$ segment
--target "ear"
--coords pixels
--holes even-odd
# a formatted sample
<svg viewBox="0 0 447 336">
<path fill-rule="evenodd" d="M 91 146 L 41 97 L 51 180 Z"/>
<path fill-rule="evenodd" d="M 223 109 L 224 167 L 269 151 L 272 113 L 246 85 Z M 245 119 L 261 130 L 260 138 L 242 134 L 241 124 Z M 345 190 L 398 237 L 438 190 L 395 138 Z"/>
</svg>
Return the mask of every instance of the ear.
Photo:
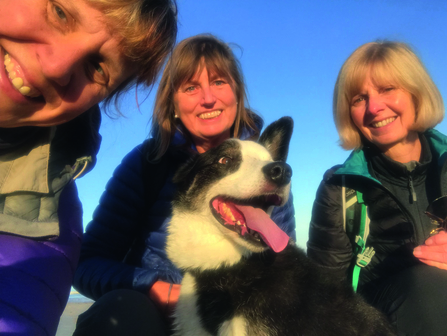
<svg viewBox="0 0 447 336">
<path fill-rule="evenodd" d="M 184 182 L 187 177 L 196 164 L 199 156 L 199 154 L 195 155 L 193 155 L 183 164 L 177 169 L 174 175 L 172 180 L 174 184 L 177 184 L 181 182 Z"/>
<path fill-rule="evenodd" d="M 283 117 L 268 126 L 261 135 L 259 142 L 262 145 L 270 152 L 274 161 L 281 161 L 285 162 L 287 158 L 290 140 L 293 132 L 293 119 L 290 117 Z"/>
</svg>

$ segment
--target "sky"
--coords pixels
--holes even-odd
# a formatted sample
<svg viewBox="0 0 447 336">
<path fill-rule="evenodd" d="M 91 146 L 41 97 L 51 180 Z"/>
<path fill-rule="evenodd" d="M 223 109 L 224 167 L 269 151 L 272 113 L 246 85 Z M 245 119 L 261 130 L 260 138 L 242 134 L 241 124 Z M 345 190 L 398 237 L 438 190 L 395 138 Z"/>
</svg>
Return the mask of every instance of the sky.
<svg viewBox="0 0 447 336">
<path fill-rule="evenodd" d="M 409 44 L 424 63 L 443 97 L 447 100 L 447 0 L 418 1 L 414 0 L 253 0 L 178 0 L 179 22 L 178 42 L 191 36 L 203 33 L 211 33 L 233 46 L 234 52 L 241 64 L 247 86 L 249 106 L 263 117 L 266 125 L 283 116 L 291 116 L 294 120 L 294 132 L 290 146 L 288 162 L 293 170 L 292 185 L 296 222 L 297 244 L 305 249 L 313 201 L 324 172 L 331 167 L 344 162 L 350 153 L 338 146 L 338 136 L 332 119 L 332 97 L 335 80 L 342 64 L 355 49 L 365 43 L 378 40 L 402 41 Z M 150 121 L 156 89 L 156 84 L 151 91 L 134 89 L 125 95 L 121 103 L 121 111 L 125 116 L 111 119 L 104 114 L 100 132 L 103 138 L 97 164 L 93 171 L 76 181 L 84 210 L 84 227 L 88 224 L 107 183 L 115 169 L 125 155 L 148 137 Z M 444 121 L 435 128 L 447 135 L 447 122 Z M 139 108 L 135 101 L 138 96 Z"/>
</svg>

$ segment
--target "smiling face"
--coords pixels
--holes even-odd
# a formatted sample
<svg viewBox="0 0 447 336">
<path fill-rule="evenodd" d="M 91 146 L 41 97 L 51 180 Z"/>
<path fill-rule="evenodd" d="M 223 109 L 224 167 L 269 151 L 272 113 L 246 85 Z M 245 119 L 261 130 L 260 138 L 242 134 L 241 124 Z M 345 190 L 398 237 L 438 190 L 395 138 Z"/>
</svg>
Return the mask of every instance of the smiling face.
<svg viewBox="0 0 447 336">
<path fill-rule="evenodd" d="M 378 147 L 385 153 L 394 147 L 405 146 L 412 143 L 418 139 L 417 133 L 411 129 L 415 122 L 415 108 L 411 94 L 404 90 L 391 85 L 379 86 L 373 83 L 370 75 L 368 74 L 359 93 L 352 98 L 350 110 L 351 117 L 354 123 L 366 139 Z"/>
<path fill-rule="evenodd" d="M 195 74 L 192 79 L 182 84 L 174 95 L 175 113 L 190 133 L 199 153 L 203 153 L 209 149 L 218 145 L 230 137 L 230 130 L 235 120 L 237 111 L 237 99 L 231 84 L 228 80 L 209 73 L 205 66 L 202 71 Z"/>
<path fill-rule="evenodd" d="M 22 0 L 18 1 L 0 0 L 0 56 L 6 65 L 0 69 L 0 127 L 13 127 L 29 125 L 44 126 L 56 125 L 72 119 L 103 99 L 121 83 L 132 74 L 119 50 L 119 39 L 112 34 L 105 21 L 105 16 L 98 10 L 92 7 L 85 0 L 61 0 L 57 2 L 50 0 Z"/>
</svg>

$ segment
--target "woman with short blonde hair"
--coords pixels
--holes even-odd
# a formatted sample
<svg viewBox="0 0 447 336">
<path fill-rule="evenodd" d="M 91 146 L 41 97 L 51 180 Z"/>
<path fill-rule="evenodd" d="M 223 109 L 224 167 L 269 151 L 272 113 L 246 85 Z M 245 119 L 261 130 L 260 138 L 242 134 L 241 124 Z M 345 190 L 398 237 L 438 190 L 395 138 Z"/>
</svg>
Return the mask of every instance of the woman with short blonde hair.
<svg viewBox="0 0 447 336">
<path fill-rule="evenodd" d="M 447 137 L 432 128 L 443 120 L 444 108 L 441 95 L 422 63 L 409 46 L 401 42 L 370 42 L 361 46 L 350 55 L 339 72 L 333 95 L 333 114 L 342 147 L 353 151 L 345 163 L 329 169 L 319 187 L 313 209 L 308 242 L 308 257 L 341 279 L 351 281 L 366 301 L 385 313 L 396 328 L 399 335 L 442 335 L 447 329 L 444 313 L 447 309 L 447 302 L 441 294 L 447 292 L 447 234 L 426 213 L 427 207 L 432 213 L 433 204 L 439 204 L 438 198 L 447 194 Z M 444 219 L 446 214 L 443 209 L 437 216 Z M 367 216 L 362 214 L 365 205 Z"/>
<path fill-rule="evenodd" d="M 434 127 L 441 122 L 444 116 L 444 107 L 441 95 L 421 61 L 406 44 L 397 42 L 371 42 L 361 46 L 345 61 L 339 73 L 333 94 L 333 111 L 335 123 L 339 133 L 341 146 L 345 149 L 357 149 L 362 147 L 360 134 L 350 116 L 350 107 L 352 98 L 360 89 L 368 72 L 377 86 L 392 84 L 411 93 L 416 109 L 416 119 L 412 129 L 421 132 Z"/>
</svg>

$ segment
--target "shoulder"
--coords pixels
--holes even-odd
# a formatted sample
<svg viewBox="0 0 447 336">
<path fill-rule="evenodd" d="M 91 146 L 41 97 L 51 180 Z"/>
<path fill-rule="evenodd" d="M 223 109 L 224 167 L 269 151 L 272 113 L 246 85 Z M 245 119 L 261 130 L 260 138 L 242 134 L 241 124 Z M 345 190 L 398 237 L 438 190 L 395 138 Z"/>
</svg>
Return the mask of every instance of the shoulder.
<svg viewBox="0 0 447 336">
<path fill-rule="evenodd" d="M 96 157 L 99 150 L 102 138 L 99 132 L 101 121 L 101 113 L 97 104 L 82 114 L 66 123 L 54 127 L 55 131 L 51 141 L 51 156 L 55 156 L 66 162 L 63 164 L 73 165 L 77 159 L 85 157 L 90 157 L 91 161 L 83 175 L 93 169 L 96 163 Z"/>
<path fill-rule="evenodd" d="M 144 151 L 143 144 L 139 144 L 138 146 L 134 147 L 131 151 L 126 154 L 122 160 L 121 165 L 131 166 L 136 165 L 140 166 L 144 156 Z"/>
<path fill-rule="evenodd" d="M 447 137 L 442 133 L 434 129 L 430 129 L 423 133 L 426 138 L 431 145 L 438 154 L 442 154 L 446 151 L 447 147 Z"/>
<path fill-rule="evenodd" d="M 327 170 L 326 171 L 323 176 L 323 182 L 327 182 L 331 180 L 334 176 L 334 174 L 338 169 L 342 167 L 342 165 L 340 164 L 332 167 Z"/>
<path fill-rule="evenodd" d="M 344 166 L 339 164 L 332 167 L 327 170 L 324 174 L 321 182 L 317 190 L 316 195 L 314 206 L 322 205 L 331 207 L 340 205 L 342 201 L 342 189 L 343 185 L 351 188 L 356 183 L 354 183 L 357 179 L 351 175 L 340 174 L 339 170 Z"/>
<path fill-rule="evenodd" d="M 136 146 L 123 157 L 120 164 L 115 168 L 112 179 L 117 179 L 124 183 L 131 183 L 131 181 L 135 181 L 132 183 L 141 184 L 142 177 L 144 168 L 145 157 L 145 142 L 144 142 Z"/>
</svg>

